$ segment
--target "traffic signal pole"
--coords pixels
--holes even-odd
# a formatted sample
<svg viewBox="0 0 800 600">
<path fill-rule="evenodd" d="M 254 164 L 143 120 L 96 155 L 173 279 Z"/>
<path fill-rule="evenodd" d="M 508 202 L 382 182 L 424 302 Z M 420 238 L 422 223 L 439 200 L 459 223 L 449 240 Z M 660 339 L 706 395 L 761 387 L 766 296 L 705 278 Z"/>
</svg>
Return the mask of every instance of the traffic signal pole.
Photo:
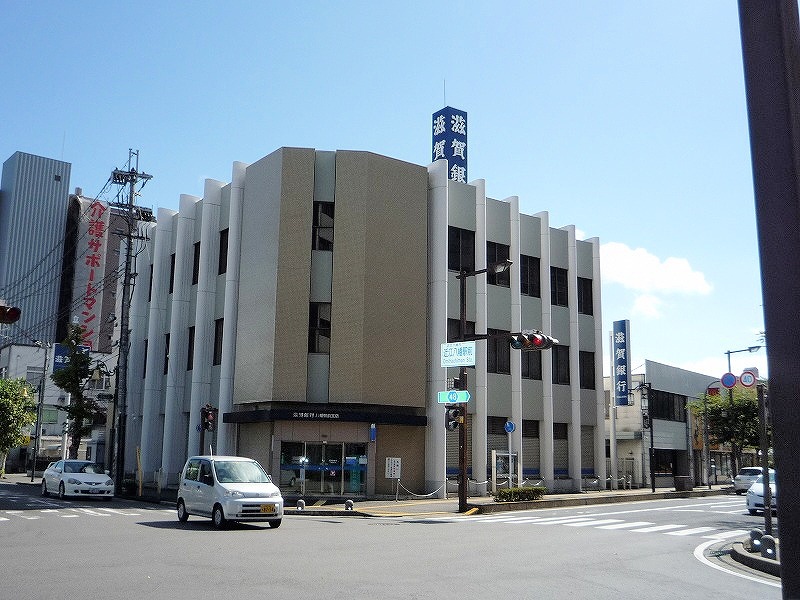
<svg viewBox="0 0 800 600">
<path fill-rule="evenodd" d="M 458 512 L 465 512 L 468 510 L 467 499 L 466 460 L 467 448 L 467 403 L 461 403 L 460 410 L 461 422 L 459 429 L 459 463 L 458 486 Z M 468 273 L 462 270 L 459 276 L 460 286 L 460 341 L 465 341 L 466 329 L 466 280 Z M 459 378 L 460 382 L 459 388 L 467 390 L 467 377 L 466 366 L 461 366 Z"/>
</svg>

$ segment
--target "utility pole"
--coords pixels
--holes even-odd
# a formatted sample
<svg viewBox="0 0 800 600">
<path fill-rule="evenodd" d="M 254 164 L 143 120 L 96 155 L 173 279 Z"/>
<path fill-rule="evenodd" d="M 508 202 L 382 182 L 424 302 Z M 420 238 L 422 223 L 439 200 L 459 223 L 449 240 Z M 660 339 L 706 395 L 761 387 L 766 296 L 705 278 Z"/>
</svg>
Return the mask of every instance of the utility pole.
<svg viewBox="0 0 800 600">
<path fill-rule="evenodd" d="M 125 217 L 126 225 L 125 237 L 126 241 L 120 323 L 120 342 L 116 383 L 118 410 L 115 473 L 115 488 L 121 490 L 124 477 L 127 407 L 127 383 L 129 347 L 129 322 L 132 281 L 132 265 L 133 255 L 131 250 L 133 239 L 147 239 L 138 235 L 138 221 L 143 220 L 152 220 L 152 212 L 150 218 L 142 219 L 142 214 L 135 206 L 136 186 L 141 181 L 145 183 L 153 176 L 138 171 L 138 152 L 131 149 L 129 153 L 128 170 L 115 169 L 112 173 L 112 181 L 115 185 L 128 185 L 128 197 L 126 202 L 109 204 L 118 208 Z M 133 165 L 134 156 L 136 160 L 136 168 Z"/>
</svg>

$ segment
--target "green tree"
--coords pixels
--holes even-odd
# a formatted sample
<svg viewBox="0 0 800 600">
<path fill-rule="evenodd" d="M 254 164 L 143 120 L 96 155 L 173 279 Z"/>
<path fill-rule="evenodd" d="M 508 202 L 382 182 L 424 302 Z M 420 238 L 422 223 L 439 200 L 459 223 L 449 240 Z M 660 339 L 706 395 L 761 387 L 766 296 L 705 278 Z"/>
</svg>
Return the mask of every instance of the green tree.
<svg viewBox="0 0 800 600">
<path fill-rule="evenodd" d="M 689 403 L 690 410 L 702 419 L 707 414 L 710 443 L 726 444 L 730 445 L 734 471 L 741 462 L 743 448 L 758 447 L 760 442 L 757 394 L 755 388 L 742 388 L 738 386 L 732 390 L 732 398 L 727 390 L 715 395 L 705 394 L 695 401 Z"/>
<path fill-rule="evenodd" d="M 34 399 L 32 387 L 23 379 L 0 379 L 0 476 L 5 475 L 5 466 L 7 454 L 10 449 L 24 445 L 26 436 L 24 429 L 35 422 L 37 405 Z"/>
<path fill-rule="evenodd" d="M 67 349 L 67 365 L 58 370 L 54 370 L 51 376 L 56 385 L 70 395 L 70 404 L 62 409 L 67 413 L 68 421 L 67 432 L 70 438 L 68 453 L 69 459 L 76 459 L 82 438 L 91 433 L 92 422 L 97 415 L 104 412 L 101 406 L 94 398 L 85 395 L 85 385 L 91 373 L 91 357 L 81 348 L 83 332 L 83 327 L 71 325 L 67 337 L 62 343 Z"/>
</svg>

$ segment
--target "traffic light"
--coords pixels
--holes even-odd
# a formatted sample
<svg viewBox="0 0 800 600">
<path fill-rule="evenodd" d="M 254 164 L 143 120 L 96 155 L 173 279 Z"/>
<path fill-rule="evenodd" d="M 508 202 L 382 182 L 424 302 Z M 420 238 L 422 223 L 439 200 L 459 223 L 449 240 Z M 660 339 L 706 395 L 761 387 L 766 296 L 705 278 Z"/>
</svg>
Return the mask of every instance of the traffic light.
<svg viewBox="0 0 800 600">
<path fill-rule="evenodd" d="M 10 306 L 0 305 L 0 323 L 5 324 L 9 324 L 14 323 L 20 319 L 21 315 L 21 309 L 17 307 Z"/>
<path fill-rule="evenodd" d="M 461 413 L 461 409 L 457 406 L 453 406 L 451 407 L 446 407 L 445 416 L 445 426 L 448 431 L 454 431 L 458 429 L 462 421 Z"/>
<path fill-rule="evenodd" d="M 210 431 L 214 431 L 215 425 L 216 410 L 212 405 L 208 404 L 201 408 L 201 414 L 202 426 L 204 430 Z"/>
<path fill-rule="evenodd" d="M 538 351 L 550 349 L 554 345 L 558 343 L 558 340 L 539 331 L 535 330 L 509 334 L 509 343 L 513 349 L 525 351 Z"/>
<path fill-rule="evenodd" d="M 649 414 L 647 413 L 643 413 L 642 417 L 643 421 L 643 428 L 645 429 L 649 429 L 651 425 L 650 420 Z"/>
</svg>

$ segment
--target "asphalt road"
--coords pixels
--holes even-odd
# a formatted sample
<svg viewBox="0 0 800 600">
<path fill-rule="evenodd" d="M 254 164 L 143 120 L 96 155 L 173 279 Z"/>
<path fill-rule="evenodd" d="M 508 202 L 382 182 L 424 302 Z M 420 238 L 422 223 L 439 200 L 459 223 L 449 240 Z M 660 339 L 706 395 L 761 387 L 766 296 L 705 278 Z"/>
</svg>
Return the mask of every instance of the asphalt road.
<svg viewBox="0 0 800 600">
<path fill-rule="evenodd" d="M 236 525 L 221 531 L 214 530 L 208 519 L 194 518 L 181 525 L 171 507 L 118 500 L 111 502 L 40 498 L 35 487 L 0 484 L 0 537 L 4 551 L 0 567 L 1 597 L 18 600 L 75 597 L 196 599 L 234 597 L 357 599 L 465 599 L 493 597 L 603 599 L 636 598 L 660 599 L 693 598 L 760 599 L 781 598 L 776 578 L 753 573 L 712 554 L 728 540 L 760 524 L 760 519 L 746 514 L 742 497 L 722 496 L 469 516 L 455 515 L 388 518 L 290 516 L 278 530 L 264 524 Z"/>
</svg>

